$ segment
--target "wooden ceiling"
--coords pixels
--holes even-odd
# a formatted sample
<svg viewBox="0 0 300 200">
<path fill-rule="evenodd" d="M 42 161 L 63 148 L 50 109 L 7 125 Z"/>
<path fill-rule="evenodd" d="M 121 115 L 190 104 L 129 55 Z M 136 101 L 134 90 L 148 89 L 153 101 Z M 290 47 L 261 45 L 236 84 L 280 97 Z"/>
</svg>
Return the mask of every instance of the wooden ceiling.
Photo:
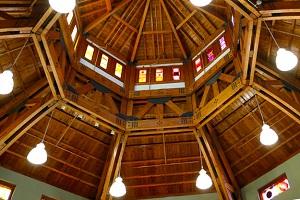
<svg viewBox="0 0 300 200">
<path fill-rule="evenodd" d="M 230 199 L 224 194 L 227 189 L 238 198 L 239 189 L 280 164 L 300 151 L 300 134 L 300 65 L 290 72 L 283 73 L 275 69 L 274 59 L 277 49 L 266 27 L 264 20 L 269 26 L 280 46 L 290 49 L 300 57 L 300 23 L 299 19 L 300 5 L 298 1 L 263 1 L 262 5 L 255 9 L 248 1 L 215 0 L 209 6 L 202 8 L 195 8 L 186 0 L 79 0 L 75 13 L 79 28 L 80 37 L 89 39 L 121 59 L 127 62 L 128 68 L 137 64 L 150 64 L 183 62 L 186 69 L 185 85 L 191 84 L 192 91 L 179 95 L 158 94 L 158 98 L 168 98 L 159 103 L 147 96 L 134 99 L 116 92 L 100 92 L 90 85 L 91 77 L 76 70 L 80 58 L 74 50 L 64 16 L 60 16 L 51 10 L 46 0 L 18 1 L 13 2 L 0 0 L 0 70 L 11 69 L 14 74 L 15 87 L 10 95 L 0 96 L 0 164 L 5 167 L 69 191 L 91 199 L 108 199 L 107 190 L 119 169 L 129 192 L 124 199 L 140 199 L 144 198 L 217 192 L 220 199 Z M 225 28 L 231 30 L 231 44 L 232 57 L 218 70 L 199 84 L 192 85 L 194 80 L 192 68 L 188 63 L 205 46 Z M 27 154 L 42 138 L 49 119 L 50 123 L 45 139 L 46 148 L 49 155 L 47 163 L 42 166 L 33 166 L 26 161 Z M 259 135 L 262 123 L 256 102 L 255 93 L 266 121 L 279 134 L 279 143 L 270 147 L 262 146 L 259 141 Z M 203 151 L 204 166 L 217 184 L 209 191 L 200 191 L 194 186 L 200 167 L 199 147 Z M 24 49 L 15 65 L 12 64 L 25 43 Z M 235 25 L 231 25 L 231 15 L 234 15 Z M 211 83 L 212 76 L 215 81 Z"/>
</svg>

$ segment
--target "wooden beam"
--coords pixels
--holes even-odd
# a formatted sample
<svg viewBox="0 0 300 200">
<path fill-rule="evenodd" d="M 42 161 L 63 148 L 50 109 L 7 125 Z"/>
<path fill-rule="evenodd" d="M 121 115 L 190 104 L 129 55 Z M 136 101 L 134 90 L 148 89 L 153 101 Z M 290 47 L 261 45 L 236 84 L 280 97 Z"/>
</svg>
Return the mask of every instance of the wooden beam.
<svg viewBox="0 0 300 200">
<path fill-rule="evenodd" d="M 218 96 L 215 97 L 210 101 L 203 107 L 199 109 L 196 110 L 193 119 L 194 117 L 194 124 L 198 124 L 207 117 L 211 114 L 221 106 L 227 101 L 231 98 L 245 86 L 242 83 L 240 78 L 239 78 L 235 81 L 218 95 Z"/>
<path fill-rule="evenodd" d="M 51 89 L 52 94 L 56 99 L 57 97 L 57 93 L 54 85 L 54 81 L 53 81 L 47 66 L 46 60 L 44 56 L 44 54 L 41 47 L 36 35 L 35 35 L 32 37 L 34 42 L 35 46 L 36 49 L 41 62 L 45 75 L 49 84 L 50 89 Z"/>
<path fill-rule="evenodd" d="M 211 175 L 214 186 L 217 192 L 218 198 L 219 200 L 223 200 L 223 197 L 220 186 L 219 185 L 216 174 L 215 173 L 214 167 L 211 162 L 209 158 L 209 156 L 205 149 L 203 144 L 199 137 L 199 135 L 196 129 L 195 128 L 193 132 L 194 134 L 196 139 L 199 146 L 199 152 L 200 150 L 202 154 L 204 158 L 204 159 L 209 171 L 210 175 Z"/>
<path fill-rule="evenodd" d="M 254 48 L 253 52 L 252 61 L 250 72 L 250 78 L 249 85 L 251 86 L 253 83 L 255 71 L 256 63 L 257 59 L 258 49 L 260 38 L 261 30 L 262 20 L 260 19 L 258 19 L 256 28 L 256 32 L 254 44 Z"/>
<path fill-rule="evenodd" d="M 154 104 L 150 102 L 149 102 L 144 106 L 143 107 L 135 116 L 140 119 L 149 111 Z"/>
<path fill-rule="evenodd" d="M 45 96 L 47 97 L 39 97 L 41 98 L 39 103 L 36 103 L 33 107 L 25 109 L 25 110 L 18 114 L 17 118 L 12 122 L 10 124 L 6 124 L 6 128 L 0 131 L 0 146 L 1 152 L 3 148 L 6 148 L 2 151 L 4 151 L 7 149 L 7 145 L 12 145 L 11 141 L 10 143 L 10 138 L 24 126 L 29 123 L 30 126 L 30 121 L 35 117 L 42 111 L 55 102 L 55 99 L 51 98 L 49 100 L 49 96 Z M 25 134 L 21 130 L 20 134 Z M 20 137 L 18 135 L 14 137 Z"/>
<path fill-rule="evenodd" d="M 245 83 L 247 78 L 249 66 L 250 54 L 252 40 L 253 30 L 253 24 L 254 26 L 253 20 L 249 20 L 244 39 L 245 39 L 245 43 L 243 44 L 242 59 L 242 70 L 243 74 L 242 78 L 242 82 Z"/>
<path fill-rule="evenodd" d="M 122 178 L 121 169 L 122 160 L 124 153 L 127 142 L 128 137 L 128 133 L 126 133 L 122 138 L 121 143 L 122 141 L 122 144 L 119 155 L 118 154 L 118 159 L 115 169 L 113 178 L 112 183 L 118 176 L 119 173 Z M 112 200 L 112 196 L 110 194 L 109 200 Z"/>
<path fill-rule="evenodd" d="M 180 48 L 184 58 L 187 59 L 187 55 L 183 45 L 178 34 L 176 29 L 174 25 L 171 17 L 165 4 L 164 0 L 160 0 L 160 4 L 161 4 L 166 15 L 168 20 L 169 24 L 170 25 L 174 35 L 175 35 L 175 37 Z"/>
<path fill-rule="evenodd" d="M 234 1 L 230 0 L 225 0 L 225 2 L 236 10 L 242 15 L 249 20 L 252 21 L 252 17 L 246 12 L 235 3 Z"/>
<path fill-rule="evenodd" d="M 131 56 L 131 62 L 133 62 L 134 61 L 136 56 L 137 50 L 140 40 L 142 34 L 142 30 L 143 30 L 146 18 L 150 5 L 150 0 L 147 0 L 143 14 L 139 28 L 138 34 L 134 44 L 133 50 Z"/>
<path fill-rule="evenodd" d="M 118 149 L 120 145 L 121 138 L 121 134 L 117 134 L 116 137 L 114 144 L 112 153 L 111 157 L 109 161 L 109 164 L 107 172 L 103 172 L 104 177 L 105 175 L 105 180 L 103 188 L 98 188 L 97 194 L 96 196 L 96 200 L 102 200 L 106 199 L 109 189 L 110 185 L 108 185 L 112 182 L 110 182 L 113 170 L 113 168 L 115 164 L 117 156 Z"/>
<path fill-rule="evenodd" d="M 258 12 L 260 12 L 260 14 L 269 16 L 273 14 L 292 13 L 296 13 L 300 12 L 300 2 L 296 1 L 278 1 L 274 2 L 270 1 L 272 2 L 264 2 L 263 5 L 262 9 Z"/>
<path fill-rule="evenodd" d="M 183 110 L 176 105 L 173 101 L 169 100 L 169 101 L 165 103 L 168 107 L 172 110 L 179 116 L 180 116 L 185 112 Z"/>
<path fill-rule="evenodd" d="M 218 155 L 216 151 L 216 150 L 212 144 L 211 140 L 206 131 L 205 131 L 203 128 L 199 129 L 201 137 L 202 137 L 206 148 L 212 161 L 214 168 L 215 169 L 218 176 L 219 184 L 221 185 L 221 189 L 224 196 L 224 199 L 229 200 L 233 199 L 232 198 L 232 196 L 228 190 L 226 186 L 226 183 L 228 183 L 228 181 L 225 173 Z"/>
<path fill-rule="evenodd" d="M 103 15 L 99 17 L 95 20 L 89 24 L 87 26 L 84 30 L 84 33 L 86 33 L 90 31 L 102 22 L 104 21 L 112 15 L 119 11 L 122 8 L 132 0 L 125 0 L 120 3 L 113 9 L 109 12 L 104 15 Z"/>
<path fill-rule="evenodd" d="M 112 9 L 112 5 L 111 0 L 105 0 L 107 11 L 108 12 L 110 12 Z"/>
</svg>

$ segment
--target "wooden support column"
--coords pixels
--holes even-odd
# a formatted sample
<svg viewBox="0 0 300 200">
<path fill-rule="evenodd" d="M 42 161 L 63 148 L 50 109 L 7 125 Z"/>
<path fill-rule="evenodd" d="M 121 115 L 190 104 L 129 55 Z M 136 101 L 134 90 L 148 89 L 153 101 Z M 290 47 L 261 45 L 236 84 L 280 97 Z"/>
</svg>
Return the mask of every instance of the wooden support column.
<svg viewBox="0 0 300 200">
<path fill-rule="evenodd" d="M 122 144 L 118 158 L 118 159 L 115 170 L 113 178 L 111 184 L 112 184 L 114 180 L 118 177 L 119 174 L 119 172 L 121 177 L 122 175 L 120 171 L 121 169 L 122 160 L 124 153 L 127 141 L 129 134 L 130 133 L 125 133 L 127 134 L 123 135 L 122 140 L 121 139 Z M 112 200 L 112 196 L 111 197 L 110 195 L 109 200 Z"/>
<path fill-rule="evenodd" d="M 101 185 L 102 179 L 99 185 L 96 197 L 96 200 L 105 200 L 107 196 L 109 190 L 111 177 L 113 172 L 113 168 L 115 164 L 117 156 L 118 149 L 120 145 L 121 138 L 122 134 L 118 134 L 114 137 L 116 137 L 112 150 L 111 156 L 107 170 L 104 170 L 102 174 L 102 176 L 104 179 L 104 184 L 102 188 Z"/>
<path fill-rule="evenodd" d="M 223 165 L 230 180 L 235 190 L 235 194 L 237 199 L 241 200 L 242 199 L 241 195 L 241 191 L 237 181 L 234 175 L 230 165 L 228 161 L 221 145 L 220 144 L 215 132 L 214 128 L 208 124 L 207 126 L 212 139 L 212 142 L 217 151 L 216 151 L 219 155 Z"/>
<path fill-rule="evenodd" d="M 203 156 L 209 171 L 209 173 L 211 177 L 215 188 L 217 193 L 218 197 L 219 200 L 223 200 L 224 199 L 220 188 L 218 183 L 217 176 L 215 173 L 214 167 L 212 165 L 208 155 L 201 140 L 197 131 L 195 130 L 197 129 L 193 129 L 193 132 L 195 136 L 199 146 L 199 150 L 200 150 Z M 201 170 L 200 168 L 199 171 Z"/>
<path fill-rule="evenodd" d="M 247 26 L 245 34 L 244 39 L 245 40 L 243 44 L 242 57 L 242 68 L 243 70 L 242 83 L 245 84 L 247 78 L 249 66 L 250 54 L 252 40 L 253 30 L 253 26 L 254 24 L 252 19 L 248 21 L 248 26 Z"/>
<path fill-rule="evenodd" d="M 199 131 L 201 135 L 204 142 L 204 144 L 207 149 L 209 155 L 211 159 L 218 177 L 219 182 L 222 193 L 225 200 L 232 200 L 233 198 L 231 192 L 228 188 L 228 185 L 230 185 L 228 182 L 227 177 L 224 170 L 222 166 L 222 162 L 220 160 L 216 150 L 215 150 L 213 145 L 212 144 L 211 139 L 204 128 L 200 128 Z"/>
</svg>

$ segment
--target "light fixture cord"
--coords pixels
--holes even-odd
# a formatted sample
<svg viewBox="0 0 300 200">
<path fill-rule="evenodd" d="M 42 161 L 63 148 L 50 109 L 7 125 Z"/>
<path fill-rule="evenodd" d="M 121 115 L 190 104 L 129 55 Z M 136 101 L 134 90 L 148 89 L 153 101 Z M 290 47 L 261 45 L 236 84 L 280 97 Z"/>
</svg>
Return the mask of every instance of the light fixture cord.
<svg viewBox="0 0 300 200">
<path fill-rule="evenodd" d="M 255 93 L 255 97 L 258 108 L 263 122 L 264 125 L 265 123 L 265 121 L 263 116 L 262 111 L 260 107 L 259 103 L 257 99 L 257 95 Z"/>
<path fill-rule="evenodd" d="M 65 130 L 61 137 L 60 138 L 57 142 L 56 146 L 60 143 L 63 138 L 73 123 L 74 121 L 77 117 L 77 115 L 75 115 L 71 122 L 70 122 L 68 126 Z"/>
<path fill-rule="evenodd" d="M 267 28 L 267 29 L 269 32 L 275 43 L 279 50 L 280 47 L 275 38 L 272 32 L 269 27 L 265 21 L 264 19 L 263 21 L 264 23 Z"/>
<path fill-rule="evenodd" d="M 202 153 L 201 149 L 199 149 L 200 151 L 200 159 L 201 165 L 201 169 L 203 169 L 203 164 L 202 157 Z"/>
<path fill-rule="evenodd" d="M 44 142 L 46 134 L 48 130 L 50 123 L 51 120 L 53 116 L 54 111 L 52 111 L 50 118 L 46 127 L 45 132 L 42 139 L 42 144 Z"/>
<path fill-rule="evenodd" d="M 11 68 L 15 65 L 21 54 L 24 49 L 29 41 L 30 37 L 28 37 L 26 41 L 19 52 L 11 67 Z"/>
</svg>

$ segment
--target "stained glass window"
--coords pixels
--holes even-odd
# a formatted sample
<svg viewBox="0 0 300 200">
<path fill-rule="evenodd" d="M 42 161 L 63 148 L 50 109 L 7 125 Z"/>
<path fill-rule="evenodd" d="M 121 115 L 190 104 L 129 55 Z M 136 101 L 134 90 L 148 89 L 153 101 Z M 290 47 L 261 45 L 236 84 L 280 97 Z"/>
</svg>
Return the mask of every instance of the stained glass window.
<svg viewBox="0 0 300 200">
<path fill-rule="evenodd" d="M 138 82 L 141 83 L 145 83 L 147 80 L 147 70 L 143 69 L 141 70 L 139 70 L 139 78 Z"/>
<path fill-rule="evenodd" d="M 3 181 L 0 181 L 0 200 L 11 200 L 12 198 L 12 196 L 15 186 L 11 184 L 7 183 Z"/>
<path fill-rule="evenodd" d="M 108 56 L 107 56 L 104 54 L 102 54 L 100 65 L 100 67 L 105 68 L 103 69 L 107 69 L 108 64 L 108 60 L 109 60 Z"/>
<path fill-rule="evenodd" d="M 85 58 L 89 59 L 87 60 L 92 60 L 94 51 L 94 48 L 92 46 L 88 45 L 85 53 Z"/>
<path fill-rule="evenodd" d="M 282 193 L 290 189 L 290 185 L 288 180 L 285 174 L 283 174 L 283 175 L 276 179 L 259 190 L 260 196 L 260 200 L 271 200 Z"/>
<path fill-rule="evenodd" d="M 213 49 L 209 49 L 208 51 L 207 49 L 207 57 L 209 62 L 212 62 L 215 58 L 214 52 Z"/>
<path fill-rule="evenodd" d="M 163 69 L 156 69 L 156 76 L 155 80 L 158 82 L 164 81 L 163 80 Z"/>
<path fill-rule="evenodd" d="M 116 66 L 115 71 L 115 75 L 120 78 L 121 78 L 122 74 L 123 66 L 121 64 L 117 63 Z"/>
<path fill-rule="evenodd" d="M 180 69 L 178 68 L 173 68 L 173 80 L 180 80 Z"/>
<path fill-rule="evenodd" d="M 199 57 L 195 62 L 196 71 L 198 72 L 202 69 L 202 65 L 201 60 Z"/>
<path fill-rule="evenodd" d="M 219 41 L 221 49 L 222 50 L 223 50 L 227 47 L 226 42 L 224 36 L 220 38 Z"/>
</svg>

